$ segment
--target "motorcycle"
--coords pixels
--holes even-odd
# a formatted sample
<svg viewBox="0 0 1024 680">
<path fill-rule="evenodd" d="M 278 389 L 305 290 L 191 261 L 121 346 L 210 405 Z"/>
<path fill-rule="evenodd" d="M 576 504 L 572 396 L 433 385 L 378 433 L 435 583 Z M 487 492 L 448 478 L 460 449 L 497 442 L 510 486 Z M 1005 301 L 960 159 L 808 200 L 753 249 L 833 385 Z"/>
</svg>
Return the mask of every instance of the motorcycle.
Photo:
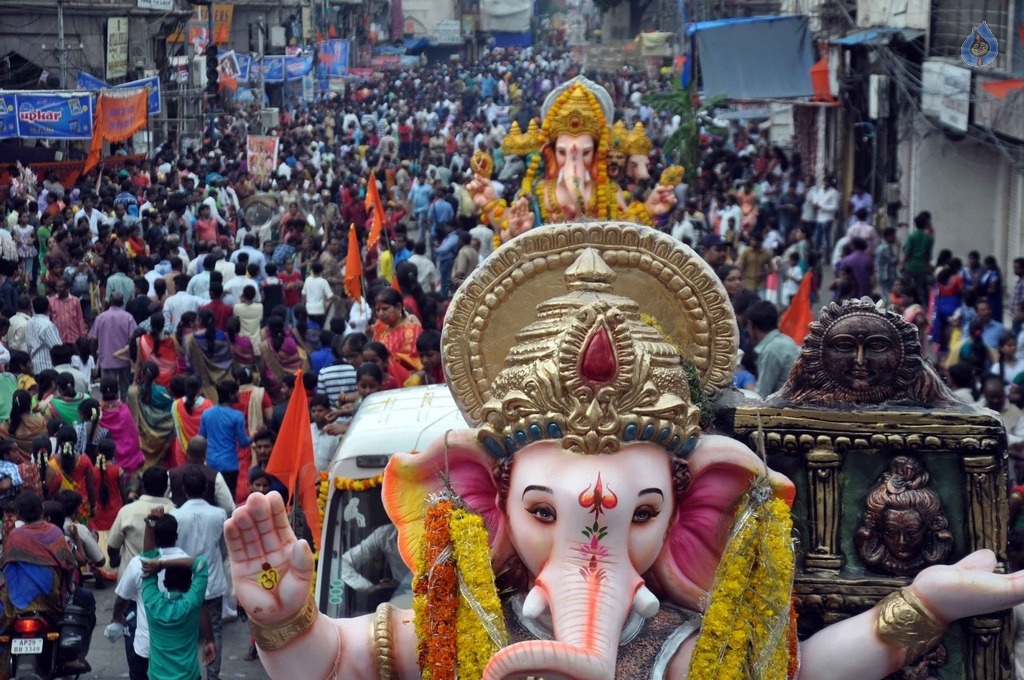
<svg viewBox="0 0 1024 680">
<path fill-rule="evenodd" d="M 31 610 L 20 611 L 7 629 L 0 632 L 0 646 L 9 648 L 11 680 L 54 680 L 58 678 L 72 678 L 76 680 L 80 675 L 92 671 L 88 664 L 73 664 L 81 655 L 90 631 L 88 610 L 68 604 L 62 612 Z"/>
</svg>

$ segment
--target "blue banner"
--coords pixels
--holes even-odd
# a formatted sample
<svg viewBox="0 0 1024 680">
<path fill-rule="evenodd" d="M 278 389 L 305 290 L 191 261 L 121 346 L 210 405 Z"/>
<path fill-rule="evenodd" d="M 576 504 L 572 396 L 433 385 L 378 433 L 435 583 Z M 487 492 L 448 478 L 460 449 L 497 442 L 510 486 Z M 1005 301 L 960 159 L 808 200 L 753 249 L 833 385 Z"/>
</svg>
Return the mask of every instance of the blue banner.
<svg viewBox="0 0 1024 680">
<path fill-rule="evenodd" d="M 18 133 L 17 127 L 16 96 L 14 93 L 0 93 L 0 139 L 4 138 L 17 137 Z"/>
<path fill-rule="evenodd" d="M 313 58 L 311 54 L 306 56 L 285 57 L 285 75 L 287 80 L 293 80 L 302 78 L 307 75 L 312 71 Z"/>
<path fill-rule="evenodd" d="M 76 89 L 80 90 L 97 91 L 95 90 L 107 89 L 110 87 L 106 82 L 85 72 L 80 71 L 78 72 Z"/>
<path fill-rule="evenodd" d="M 104 81 L 92 75 L 79 71 L 76 86 L 78 90 L 96 91 L 106 89 L 134 89 L 142 87 L 148 87 L 148 115 L 153 116 L 159 115 L 162 111 L 160 93 L 160 81 L 158 76 L 154 76 L 111 87 Z"/>
<path fill-rule="evenodd" d="M 262 63 L 263 79 L 265 83 L 279 83 L 284 82 L 285 64 L 285 56 L 265 56 Z"/>
<path fill-rule="evenodd" d="M 16 98 L 18 125 L 18 136 L 22 138 L 53 139 L 91 139 L 93 135 L 93 96 L 87 93 L 41 94 L 18 93 Z"/>
<path fill-rule="evenodd" d="M 346 40 L 329 40 L 320 44 L 320 63 L 324 68 L 325 74 L 327 78 L 342 78 L 348 76 L 349 56 L 349 42 Z"/>
</svg>

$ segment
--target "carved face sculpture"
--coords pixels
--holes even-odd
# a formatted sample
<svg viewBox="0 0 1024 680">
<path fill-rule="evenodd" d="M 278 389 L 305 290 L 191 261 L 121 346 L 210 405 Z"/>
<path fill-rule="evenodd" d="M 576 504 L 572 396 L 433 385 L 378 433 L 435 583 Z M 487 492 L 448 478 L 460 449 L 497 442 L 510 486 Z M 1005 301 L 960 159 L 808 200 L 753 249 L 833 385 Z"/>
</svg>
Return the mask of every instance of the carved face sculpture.
<svg viewBox="0 0 1024 680">
<path fill-rule="evenodd" d="M 635 154 L 628 157 L 627 174 L 633 182 L 642 182 L 650 179 L 650 175 L 649 170 L 650 160 L 649 156 L 641 154 Z"/>
<path fill-rule="evenodd" d="M 855 391 L 863 391 L 881 387 L 892 381 L 901 363 L 900 339 L 890 324 L 878 317 L 851 315 L 837 321 L 825 336 L 822 349 L 822 364 L 827 374 L 842 386 Z"/>
<path fill-rule="evenodd" d="M 608 173 L 610 177 L 614 179 L 625 169 L 626 163 L 626 155 L 620 150 L 610 148 L 607 155 L 608 157 Z"/>
<path fill-rule="evenodd" d="M 913 560 L 923 548 L 927 532 L 927 528 L 918 511 L 914 510 L 902 510 L 886 509 L 882 519 L 881 536 L 883 544 L 896 559 L 903 561 Z"/>
</svg>

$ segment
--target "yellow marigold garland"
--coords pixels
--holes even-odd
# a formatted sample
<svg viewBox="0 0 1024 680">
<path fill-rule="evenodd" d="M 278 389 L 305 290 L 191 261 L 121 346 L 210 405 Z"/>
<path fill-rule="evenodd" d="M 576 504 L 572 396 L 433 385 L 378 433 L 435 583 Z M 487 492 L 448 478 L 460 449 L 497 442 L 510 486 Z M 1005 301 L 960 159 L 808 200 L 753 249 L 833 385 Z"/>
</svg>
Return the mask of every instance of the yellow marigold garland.
<svg viewBox="0 0 1024 680">
<path fill-rule="evenodd" d="M 691 660 L 689 675 L 693 680 L 750 680 L 784 680 L 790 672 L 790 614 L 794 556 L 791 537 L 792 521 L 788 506 L 782 501 L 771 496 L 767 480 L 763 479 L 757 482 L 740 507 L 726 550 L 716 572 L 708 606 L 703 618 L 702 629 Z"/>
<path fill-rule="evenodd" d="M 491 565 L 487 531 L 481 517 L 464 509 L 457 509 L 452 514 L 449 526 L 460 583 L 461 591 L 458 606 L 456 627 L 458 636 L 457 647 L 458 679 L 463 680 L 479 680 L 490 660 L 499 649 L 507 644 L 507 638 L 501 605 L 495 584 L 495 576 Z"/>
<path fill-rule="evenodd" d="M 383 473 L 374 477 L 363 479 L 335 478 L 334 483 L 335 488 L 340 491 L 357 492 L 362 492 L 374 489 L 381 486 L 383 481 Z"/>
<path fill-rule="evenodd" d="M 458 579 L 455 562 L 452 556 L 452 546 L 449 525 L 453 504 L 449 499 L 441 499 L 430 505 L 425 522 L 423 546 L 417 561 L 416 576 L 413 583 L 415 624 L 419 642 L 418 660 L 423 680 L 455 680 L 457 634 L 456 619 L 459 600 Z"/>
</svg>

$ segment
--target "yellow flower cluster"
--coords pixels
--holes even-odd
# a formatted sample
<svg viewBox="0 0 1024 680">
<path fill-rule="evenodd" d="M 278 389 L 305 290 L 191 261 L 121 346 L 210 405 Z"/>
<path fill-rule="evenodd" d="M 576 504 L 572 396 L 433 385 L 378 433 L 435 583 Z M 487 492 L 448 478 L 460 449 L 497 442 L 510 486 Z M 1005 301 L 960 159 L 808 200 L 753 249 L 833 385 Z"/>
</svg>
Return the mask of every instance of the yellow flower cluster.
<svg viewBox="0 0 1024 680">
<path fill-rule="evenodd" d="M 653 226 L 653 221 L 646 205 L 638 201 L 634 201 L 628 206 L 629 220 L 638 224 L 649 226 Z"/>
<path fill-rule="evenodd" d="M 786 680 L 789 669 L 790 612 L 794 559 L 791 536 L 792 522 L 788 506 L 778 498 L 760 502 L 752 492 L 741 505 L 736 526 L 716 572 L 709 605 L 703 617 L 702 629 L 691 660 L 689 675 L 693 680 L 746 680 L 751 677 L 766 680 Z"/>
<path fill-rule="evenodd" d="M 383 479 L 383 473 L 374 477 L 366 479 L 361 479 L 335 478 L 334 483 L 335 488 L 340 491 L 361 492 L 371 490 L 381 486 Z"/>
<path fill-rule="evenodd" d="M 453 511 L 450 523 L 450 534 L 453 540 L 453 550 L 460 578 L 461 591 L 457 612 L 457 678 L 468 680 L 478 680 L 492 657 L 507 641 L 501 604 L 495 585 L 495 576 L 491 565 L 487 531 L 481 517 L 464 509 Z M 493 634 L 500 639 L 498 643 L 491 639 Z M 481 613 L 486 620 L 481 620 Z"/>
</svg>

